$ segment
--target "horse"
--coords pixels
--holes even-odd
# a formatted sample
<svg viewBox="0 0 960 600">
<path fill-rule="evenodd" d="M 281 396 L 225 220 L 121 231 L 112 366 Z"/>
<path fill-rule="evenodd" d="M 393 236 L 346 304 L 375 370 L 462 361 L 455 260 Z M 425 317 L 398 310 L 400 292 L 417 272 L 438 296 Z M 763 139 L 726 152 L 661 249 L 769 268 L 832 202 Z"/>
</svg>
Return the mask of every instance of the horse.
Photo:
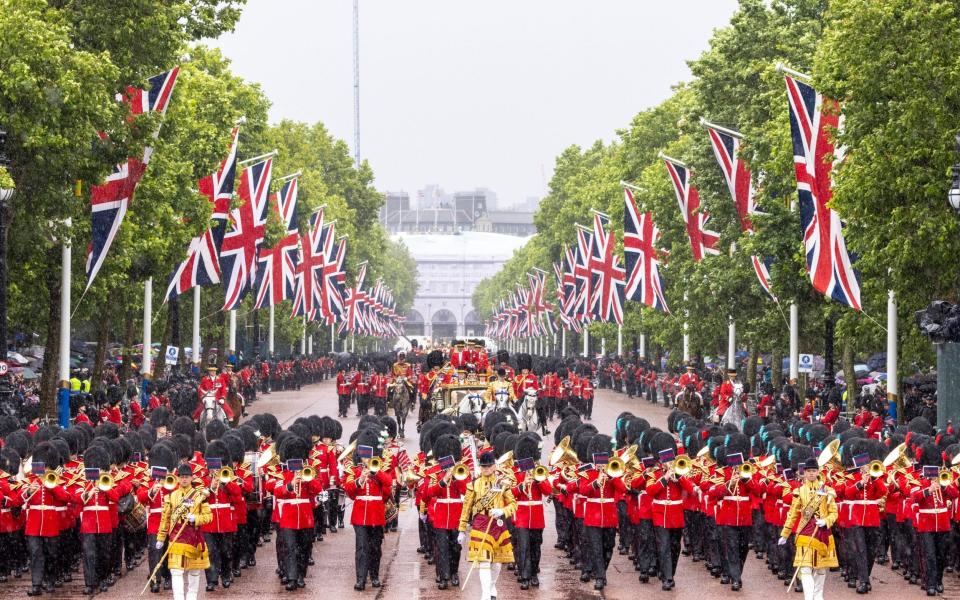
<svg viewBox="0 0 960 600">
<path fill-rule="evenodd" d="M 514 404 L 507 407 L 515 414 L 518 427 L 521 431 L 535 431 L 537 427 L 537 422 L 536 407 L 538 399 L 538 394 L 537 390 L 531 388 L 524 391 L 524 397 L 520 399 Z"/>
<path fill-rule="evenodd" d="M 217 402 L 214 390 L 209 390 L 203 396 L 201 400 L 203 404 L 203 408 L 199 422 L 199 427 L 201 431 L 205 430 L 207 424 L 215 420 L 226 422 L 226 415 L 219 403 Z"/>
<path fill-rule="evenodd" d="M 701 394 L 695 390 L 694 386 L 689 384 L 685 386 L 684 390 L 676 395 L 674 401 L 678 410 L 685 412 L 697 419 L 702 418 L 703 406 L 703 400 Z"/>
<path fill-rule="evenodd" d="M 410 389 L 407 384 L 407 377 L 399 376 L 390 387 L 388 393 L 388 398 L 389 406 L 393 408 L 398 427 L 398 435 L 399 439 L 405 439 L 405 435 L 404 431 L 406 418 L 412 403 L 412 395 Z M 419 422 L 417 428 L 419 429 Z"/>
<path fill-rule="evenodd" d="M 458 405 L 457 410 L 457 415 L 472 414 L 477 417 L 481 423 L 484 417 L 488 411 L 481 392 L 477 390 L 470 392 L 464 396 Z"/>
</svg>

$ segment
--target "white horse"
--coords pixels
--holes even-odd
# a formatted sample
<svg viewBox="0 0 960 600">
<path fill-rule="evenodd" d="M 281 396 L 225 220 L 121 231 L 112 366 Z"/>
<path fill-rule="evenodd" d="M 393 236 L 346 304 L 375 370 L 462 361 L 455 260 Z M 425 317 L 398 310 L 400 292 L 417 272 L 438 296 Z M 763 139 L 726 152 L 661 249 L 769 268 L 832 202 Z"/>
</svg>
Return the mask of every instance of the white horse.
<svg viewBox="0 0 960 600">
<path fill-rule="evenodd" d="M 475 415 L 481 423 L 485 415 L 488 411 L 481 390 L 476 390 L 470 392 L 463 397 L 458 406 L 457 413 L 461 415 L 469 413 Z"/>
<path fill-rule="evenodd" d="M 536 405 L 538 398 L 538 390 L 530 388 L 524 391 L 524 397 L 513 406 L 509 407 L 517 417 L 518 427 L 523 431 L 535 431 L 538 427 L 536 412 Z"/>
<path fill-rule="evenodd" d="M 214 420 L 218 420 L 222 422 L 226 422 L 226 415 L 221 405 L 216 399 L 214 390 L 210 390 L 205 393 L 202 399 L 203 405 L 203 411 L 201 415 L 199 424 L 202 431 L 204 430 L 207 424 Z"/>
<path fill-rule="evenodd" d="M 721 417 L 717 414 L 715 409 L 712 417 L 714 422 L 718 422 L 721 425 L 732 424 L 740 431 L 742 431 L 742 425 L 743 421 L 747 415 L 746 413 L 745 400 L 743 397 L 743 384 L 738 381 L 733 383 L 734 391 L 731 403 Z"/>
</svg>

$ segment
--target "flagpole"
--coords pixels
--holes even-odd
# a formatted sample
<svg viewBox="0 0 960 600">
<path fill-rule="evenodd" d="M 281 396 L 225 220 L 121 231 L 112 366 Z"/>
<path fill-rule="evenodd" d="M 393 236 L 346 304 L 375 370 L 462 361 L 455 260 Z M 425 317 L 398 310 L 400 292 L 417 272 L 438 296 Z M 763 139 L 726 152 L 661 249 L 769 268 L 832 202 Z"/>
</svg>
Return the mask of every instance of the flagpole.
<svg viewBox="0 0 960 600">
<path fill-rule="evenodd" d="M 269 322 L 268 345 L 269 356 L 273 357 L 275 349 L 275 306 L 270 304 L 269 311 Z"/>
<path fill-rule="evenodd" d="M 146 407 L 145 401 L 147 397 L 146 387 L 148 382 L 151 378 L 152 366 L 152 277 L 148 277 L 144 283 L 143 324 L 143 347 L 141 367 L 140 371 L 143 378 L 141 394 L 141 404 Z"/>
<path fill-rule="evenodd" d="M 588 357 L 589 347 L 589 332 L 585 325 L 583 329 L 583 357 Z"/>
<path fill-rule="evenodd" d="M 617 353 L 618 357 L 623 356 L 623 329 L 622 325 L 618 325 L 617 336 Z"/>
<path fill-rule="evenodd" d="M 639 340 L 639 356 L 642 360 L 646 358 L 646 335 L 641 332 Z"/>
<path fill-rule="evenodd" d="M 202 362 L 202 355 L 200 347 L 200 323 L 201 301 L 201 290 L 200 286 L 194 286 L 193 291 L 193 313 L 192 336 L 192 363 L 200 365 Z"/>
<path fill-rule="evenodd" d="M 562 328 L 561 345 L 561 352 L 560 357 L 565 359 L 566 352 L 567 332 L 566 328 Z"/>
<path fill-rule="evenodd" d="M 332 322 L 330 325 L 330 350 L 331 352 L 335 352 L 335 330 L 334 325 Z"/>
<path fill-rule="evenodd" d="M 313 354 L 313 336 L 311 333 L 307 338 L 307 354 L 310 356 L 314 355 Z"/>
<path fill-rule="evenodd" d="M 735 352 L 736 324 L 732 317 L 728 317 L 729 321 L 728 330 L 728 347 L 727 368 L 732 369 L 736 368 Z"/>
<path fill-rule="evenodd" d="M 606 355 L 606 337 L 602 335 L 601 340 L 601 355 L 605 357 Z"/>
<path fill-rule="evenodd" d="M 60 303 L 61 321 L 59 335 L 59 378 L 58 401 L 58 419 L 60 427 L 67 428 L 70 424 L 70 348 L 71 314 L 72 253 L 69 234 L 65 233 L 61 250 L 61 280 Z M 67 218 L 64 222 L 67 232 L 72 226 L 72 219 Z"/>
<path fill-rule="evenodd" d="M 684 302 L 685 306 L 684 311 L 683 334 L 683 362 L 689 362 L 690 358 L 688 323 L 689 311 L 686 305 L 688 298 L 687 292 L 684 292 Z"/>
<path fill-rule="evenodd" d="M 235 353 L 237 349 L 236 346 L 236 310 L 228 311 L 229 317 L 228 344 L 228 351 Z"/>
<path fill-rule="evenodd" d="M 306 355 L 307 333 L 307 324 L 306 315 L 303 318 L 303 331 L 300 348 L 300 355 Z"/>
<path fill-rule="evenodd" d="M 895 292 L 889 289 L 887 308 L 887 394 L 889 404 L 896 407 L 898 403 L 899 390 L 898 381 L 898 317 Z M 903 422 L 903 418 L 898 409 L 897 416 L 898 422 Z"/>
<path fill-rule="evenodd" d="M 355 335 L 352 331 L 350 335 L 350 340 L 351 352 L 355 352 Z"/>
<path fill-rule="evenodd" d="M 790 382 L 792 383 L 798 380 L 799 352 L 799 326 L 798 307 L 795 301 L 790 304 L 789 310 L 790 314 L 790 334 L 789 345 L 790 353 L 789 366 Z M 773 368 L 778 368 L 775 364 Z"/>
</svg>

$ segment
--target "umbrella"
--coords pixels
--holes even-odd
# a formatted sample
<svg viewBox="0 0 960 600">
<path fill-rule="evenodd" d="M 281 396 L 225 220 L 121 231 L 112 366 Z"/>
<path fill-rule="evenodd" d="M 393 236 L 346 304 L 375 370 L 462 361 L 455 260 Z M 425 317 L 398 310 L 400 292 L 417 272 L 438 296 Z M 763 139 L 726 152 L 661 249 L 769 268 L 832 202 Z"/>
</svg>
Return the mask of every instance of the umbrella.
<svg viewBox="0 0 960 600">
<path fill-rule="evenodd" d="M 37 379 L 39 376 L 34 370 L 28 367 L 24 367 L 21 374 L 24 380 L 30 380 Z"/>
<path fill-rule="evenodd" d="M 8 360 L 11 360 L 21 365 L 25 365 L 29 363 L 29 360 L 22 355 L 16 352 L 12 351 L 8 351 L 7 356 Z"/>
</svg>

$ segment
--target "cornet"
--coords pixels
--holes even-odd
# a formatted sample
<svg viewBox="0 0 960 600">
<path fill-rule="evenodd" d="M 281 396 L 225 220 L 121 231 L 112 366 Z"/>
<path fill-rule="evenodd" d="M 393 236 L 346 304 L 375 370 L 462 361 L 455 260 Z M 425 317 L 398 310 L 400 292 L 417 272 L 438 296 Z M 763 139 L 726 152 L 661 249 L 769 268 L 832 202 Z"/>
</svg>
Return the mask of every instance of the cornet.
<svg viewBox="0 0 960 600">
<path fill-rule="evenodd" d="M 549 475 L 549 471 L 548 468 L 542 465 L 537 465 L 533 471 L 533 479 L 538 482 L 541 482 L 547 479 Z"/>
<path fill-rule="evenodd" d="M 870 477 L 875 478 L 885 475 L 885 469 L 882 462 L 878 460 L 875 460 L 868 464 L 868 473 Z"/>
<path fill-rule="evenodd" d="M 218 477 L 221 484 L 225 484 L 229 483 L 234 480 L 235 476 L 233 470 L 229 467 L 224 467 L 218 472 Z"/>
<path fill-rule="evenodd" d="M 738 472 L 740 477 L 744 479 L 748 479 L 752 477 L 756 471 L 754 464 L 749 462 L 743 462 L 738 468 Z"/>
<path fill-rule="evenodd" d="M 378 473 L 383 467 L 383 460 L 379 457 L 373 456 L 375 457 L 370 458 L 367 467 L 371 473 Z"/>
<path fill-rule="evenodd" d="M 171 474 L 165 476 L 162 484 L 164 489 L 168 491 L 172 491 L 177 488 L 178 484 L 177 477 Z"/>
<path fill-rule="evenodd" d="M 952 472 L 948 469 L 941 469 L 938 475 L 938 479 L 941 486 L 946 486 L 951 485 L 954 481 L 954 476 Z"/>
<path fill-rule="evenodd" d="M 625 472 L 625 464 L 623 460 L 618 457 L 611 457 L 607 463 L 605 468 L 605 472 L 608 477 L 615 478 L 619 478 L 623 476 Z"/>
<path fill-rule="evenodd" d="M 675 459 L 673 468 L 674 472 L 678 477 L 682 477 L 688 475 L 692 469 L 692 462 L 686 456 L 681 456 Z"/>
<path fill-rule="evenodd" d="M 455 480 L 461 481 L 469 478 L 470 474 L 469 470 L 466 465 L 462 463 L 458 463 L 453 469 L 453 476 Z"/>
<path fill-rule="evenodd" d="M 97 482 L 97 487 L 100 491 L 104 492 L 108 492 L 115 486 L 115 482 L 113 477 L 108 473 L 104 473 L 99 476 Z"/>
</svg>

